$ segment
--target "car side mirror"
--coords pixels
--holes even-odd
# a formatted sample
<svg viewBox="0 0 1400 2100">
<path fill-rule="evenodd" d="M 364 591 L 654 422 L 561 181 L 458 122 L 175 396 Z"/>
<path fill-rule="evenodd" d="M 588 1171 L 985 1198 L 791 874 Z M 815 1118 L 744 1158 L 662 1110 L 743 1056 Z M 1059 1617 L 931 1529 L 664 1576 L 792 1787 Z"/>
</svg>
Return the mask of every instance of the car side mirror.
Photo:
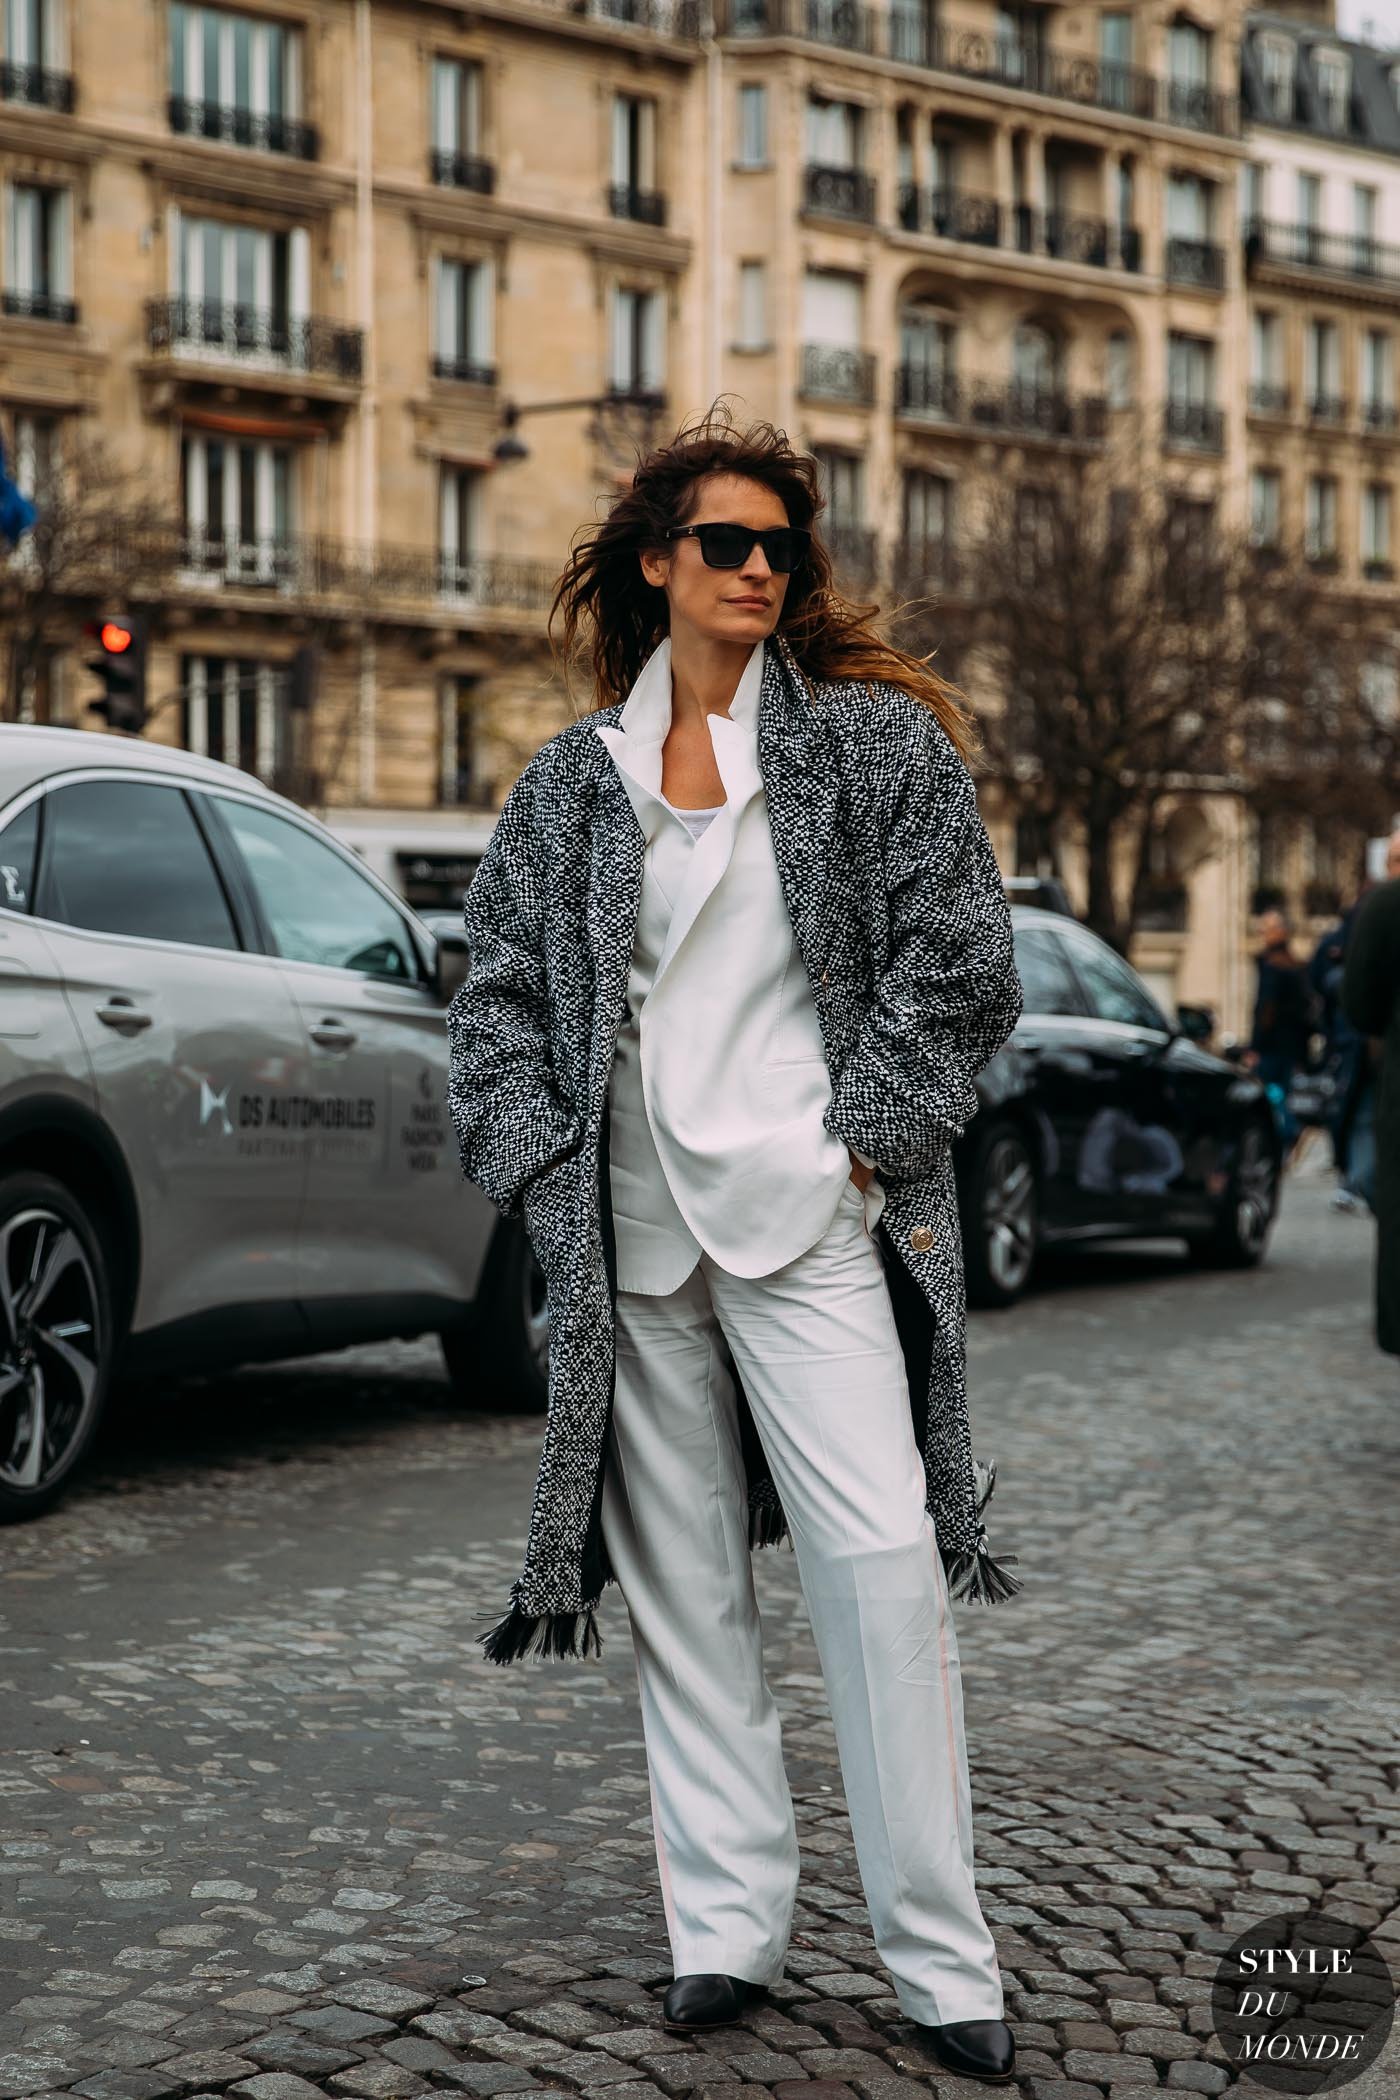
<svg viewBox="0 0 1400 2100">
<path fill-rule="evenodd" d="M 469 965 L 470 952 L 465 932 L 449 931 L 436 935 L 435 971 L 434 980 L 436 996 L 442 1005 L 448 1005 L 465 980 Z"/>
<path fill-rule="evenodd" d="M 1211 1010 L 1204 1007 L 1179 1003 L 1176 1010 L 1178 1031 L 1189 1040 L 1196 1042 L 1207 1042 L 1215 1031 L 1215 1017 Z"/>
</svg>

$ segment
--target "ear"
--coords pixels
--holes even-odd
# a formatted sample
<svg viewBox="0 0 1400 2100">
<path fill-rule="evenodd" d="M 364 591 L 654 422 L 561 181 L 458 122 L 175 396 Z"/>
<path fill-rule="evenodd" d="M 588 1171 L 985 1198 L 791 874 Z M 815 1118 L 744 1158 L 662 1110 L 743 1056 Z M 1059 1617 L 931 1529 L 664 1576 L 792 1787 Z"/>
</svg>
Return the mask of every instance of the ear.
<svg viewBox="0 0 1400 2100">
<path fill-rule="evenodd" d="M 663 588 L 669 575 L 672 556 L 661 556 L 648 552 L 642 552 L 639 558 L 645 581 L 654 587 Z"/>
</svg>

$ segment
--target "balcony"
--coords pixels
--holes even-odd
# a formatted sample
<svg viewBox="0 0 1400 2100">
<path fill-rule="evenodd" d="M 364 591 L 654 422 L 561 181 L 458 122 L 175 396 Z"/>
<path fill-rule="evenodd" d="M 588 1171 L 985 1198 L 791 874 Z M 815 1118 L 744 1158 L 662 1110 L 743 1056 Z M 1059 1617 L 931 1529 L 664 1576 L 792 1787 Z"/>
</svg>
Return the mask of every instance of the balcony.
<svg viewBox="0 0 1400 2100">
<path fill-rule="evenodd" d="M 830 556 L 838 584 L 844 582 L 859 588 L 872 586 L 876 580 L 878 567 L 877 537 L 873 529 L 851 524 L 837 523 L 829 526 L 821 536 Z"/>
<path fill-rule="evenodd" d="M 1393 402 L 1385 400 L 1368 400 L 1363 404 L 1362 417 L 1364 426 L 1368 433 L 1385 437 L 1394 437 L 1400 433 L 1400 411 Z"/>
<path fill-rule="evenodd" d="M 1287 386 L 1273 381 L 1256 381 L 1249 384 L 1248 402 L 1251 412 L 1267 416 L 1286 416 L 1291 408 L 1291 393 Z"/>
<path fill-rule="evenodd" d="M 658 228 L 665 227 L 667 215 L 666 200 L 662 193 L 625 183 L 609 185 L 607 194 L 609 211 L 613 217 Z"/>
<path fill-rule="evenodd" d="M 898 189 L 897 212 L 900 225 L 905 231 L 933 233 L 939 237 L 992 248 L 1001 245 L 1003 208 L 994 196 L 942 187 L 922 189 L 915 183 L 903 182 Z"/>
<path fill-rule="evenodd" d="M 1004 384 L 982 381 L 969 385 L 952 373 L 905 363 L 897 368 L 895 378 L 895 414 L 912 419 L 930 418 L 975 431 L 1086 444 L 1099 444 L 1107 433 L 1107 400 L 1099 396 L 1075 396 L 1060 388 L 1017 379 Z"/>
<path fill-rule="evenodd" d="M 1362 565 L 1363 576 L 1367 581 L 1390 582 L 1395 576 L 1395 565 L 1389 557 L 1374 555 L 1364 558 Z"/>
<path fill-rule="evenodd" d="M 0 295 L 0 309 L 6 317 L 50 322 L 66 326 L 76 325 L 78 318 L 78 306 L 72 299 L 43 291 L 23 291 L 6 288 Z"/>
<path fill-rule="evenodd" d="M 147 302 L 147 328 L 150 351 L 201 363 L 240 365 L 271 372 L 321 375 L 350 385 L 362 377 L 363 340 L 361 331 L 312 316 L 291 316 L 284 312 L 214 301 L 174 298 Z"/>
<path fill-rule="evenodd" d="M 465 355 L 459 356 L 436 353 L 432 360 L 432 372 L 435 379 L 493 388 L 497 383 L 498 374 L 496 365 L 477 360 Z"/>
<path fill-rule="evenodd" d="M 0 100 L 59 114 L 70 114 L 74 107 L 74 80 L 71 74 L 46 68 L 0 60 Z"/>
<path fill-rule="evenodd" d="M 799 390 L 804 398 L 862 406 L 872 406 L 875 393 L 875 357 L 870 353 L 840 346 L 803 344 Z"/>
<path fill-rule="evenodd" d="M 1223 290 L 1225 281 L 1225 251 L 1220 245 L 1206 240 L 1171 235 L 1166 241 L 1165 274 L 1169 282 L 1214 291 Z"/>
<path fill-rule="evenodd" d="M 718 0 L 718 34 L 729 38 L 792 37 L 887 58 L 898 63 L 961 76 L 1130 117 L 1232 137 L 1239 132 L 1238 98 L 1193 81 L 1161 79 L 1133 67 L 1101 62 L 1086 56 L 1050 50 L 1037 40 L 1008 37 L 936 23 L 923 9 L 897 3 L 887 14 L 852 0 Z"/>
<path fill-rule="evenodd" d="M 923 233 L 983 247 L 1009 247 L 1091 267 L 1116 267 L 1135 272 L 1140 268 L 1141 246 L 1139 230 L 1130 226 L 1113 227 L 1104 218 L 1058 210 L 1042 213 L 1026 205 L 1003 205 L 992 195 L 940 187 L 925 190 L 907 181 L 899 185 L 896 208 L 899 225 L 906 232 Z"/>
<path fill-rule="evenodd" d="M 1310 423 L 1322 425 L 1341 425 L 1347 421 L 1349 410 L 1349 404 L 1345 397 L 1319 391 L 1308 396 L 1306 403 L 1306 414 Z"/>
<path fill-rule="evenodd" d="M 700 0 L 571 0 L 571 11 L 593 19 L 643 29 L 652 33 L 687 40 L 698 40 L 701 24 Z"/>
<path fill-rule="evenodd" d="M 481 157 L 434 147 L 429 156 L 429 177 L 435 186 L 459 189 L 485 195 L 493 194 L 495 186 L 496 169 L 493 163 Z"/>
<path fill-rule="evenodd" d="M 1182 400 L 1168 400 L 1164 413 L 1164 441 L 1170 448 L 1195 450 L 1215 454 L 1222 453 L 1224 444 L 1224 411 L 1210 404 Z"/>
<path fill-rule="evenodd" d="M 1364 236 L 1329 232 L 1308 224 L 1284 223 L 1253 219 L 1245 224 L 1243 245 L 1247 266 L 1273 265 L 1400 289 L 1400 247 L 1381 243 Z"/>
<path fill-rule="evenodd" d="M 808 162 L 804 169 L 803 207 L 805 211 L 872 224 L 875 217 L 875 186 L 873 178 L 860 169 Z"/>
<path fill-rule="evenodd" d="M 349 607 L 362 607 L 366 602 L 411 604 L 450 601 L 456 606 L 493 610 L 545 612 L 551 604 L 558 570 L 551 564 L 483 555 L 448 557 L 433 549 L 383 543 L 372 548 L 332 538 L 287 536 L 253 541 L 228 541 L 218 534 L 187 533 L 158 557 L 174 567 L 176 588 L 198 593 L 253 592 L 290 605 L 307 600 L 342 601 Z"/>
<path fill-rule="evenodd" d="M 315 126 L 280 114 L 255 112 L 247 108 L 171 96 L 168 103 L 169 128 L 178 134 L 311 161 L 318 157 L 319 141 Z"/>
</svg>

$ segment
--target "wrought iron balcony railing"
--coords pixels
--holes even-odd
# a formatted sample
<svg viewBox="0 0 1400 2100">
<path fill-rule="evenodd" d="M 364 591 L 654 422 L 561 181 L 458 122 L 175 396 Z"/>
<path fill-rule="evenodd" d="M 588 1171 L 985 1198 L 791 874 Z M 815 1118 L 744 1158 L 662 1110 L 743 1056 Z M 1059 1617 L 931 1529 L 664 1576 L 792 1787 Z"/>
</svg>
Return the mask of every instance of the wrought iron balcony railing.
<svg viewBox="0 0 1400 2100">
<path fill-rule="evenodd" d="M 1211 290 L 1223 290 L 1226 270 L 1225 249 L 1218 244 L 1207 240 L 1169 235 L 1165 250 L 1166 275 L 1169 281 Z"/>
<path fill-rule="evenodd" d="M 481 157 L 434 147 L 429 154 L 429 177 L 435 185 L 466 190 L 481 194 L 491 194 L 495 188 L 496 171 L 493 163 Z"/>
<path fill-rule="evenodd" d="M 6 287 L 0 295 L 0 308 L 6 316 L 52 322 L 69 326 L 75 325 L 78 318 L 78 306 L 72 299 L 45 291 L 17 290 Z"/>
<path fill-rule="evenodd" d="M 804 167 L 804 208 L 808 211 L 868 222 L 875 219 L 875 184 L 873 178 L 862 169 L 809 162 Z"/>
<path fill-rule="evenodd" d="M 608 189 L 608 207 L 613 217 L 656 227 L 664 227 L 667 215 L 666 199 L 663 193 L 623 183 L 610 185 Z"/>
<path fill-rule="evenodd" d="M 1364 425 L 1370 433 L 1385 435 L 1393 435 L 1400 431 L 1400 410 L 1393 401 L 1373 399 L 1364 402 L 1362 412 Z"/>
<path fill-rule="evenodd" d="M 147 302 L 148 343 L 152 351 L 200 359 L 316 374 L 352 383 L 361 379 L 363 366 L 363 333 L 315 316 L 293 316 L 281 311 L 207 300 L 173 298 Z"/>
<path fill-rule="evenodd" d="M 3 60 L 0 64 L 0 99 L 62 114 L 70 114 L 75 106 L 74 81 L 72 74 L 43 67 Z"/>
<path fill-rule="evenodd" d="M 855 349 L 819 344 L 806 344 L 802 346 L 800 391 L 805 397 L 868 406 L 874 402 L 876 362 L 873 354 Z"/>
<path fill-rule="evenodd" d="M 1400 287 L 1400 247 L 1376 241 L 1366 236 L 1326 231 L 1310 224 L 1289 224 L 1255 218 L 1247 221 L 1243 231 L 1245 261 L 1251 266 L 1266 263 Z"/>
<path fill-rule="evenodd" d="M 432 369 L 434 378 L 486 387 L 495 387 L 498 377 L 497 366 L 465 355 L 451 355 L 439 352 L 433 356 Z"/>
<path fill-rule="evenodd" d="M 1344 423 L 1348 418 L 1349 405 L 1345 397 L 1321 391 L 1316 391 L 1307 396 L 1306 407 L 1308 419 L 1313 423 L 1336 424 Z"/>
<path fill-rule="evenodd" d="M 1253 381 L 1249 388 L 1249 407 L 1256 413 L 1268 415 L 1283 415 L 1288 413 L 1291 405 L 1291 393 L 1288 387 L 1278 382 L 1266 381 Z"/>
<path fill-rule="evenodd" d="M 736 38 L 789 36 L 889 58 L 897 62 L 961 75 L 1066 101 L 1193 130 L 1235 136 L 1240 128 L 1238 99 L 1201 83 L 1169 77 L 1162 80 L 1140 69 L 1046 48 L 1038 38 L 1001 35 L 939 23 L 928 8 L 898 0 L 887 13 L 861 4 L 861 0 L 719 0 L 719 34 Z"/>
<path fill-rule="evenodd" d="M 572 0 L 576 11 L 603 20 L 645 29 L 653 33 L 690 41 L 698 38 L 701 25 L 700 0 Z"/>
<path fill-rule="evenodd" d="M 908 180 L 899 185 L 896 210 L 899 223 L 904 231 L 930 233 L 943 238 L 989 247 L 1014 246 L 1023 253 L 1044 253 L 1054 258 L 1097 267 L 1116 267 L 1134 271 L 1140 269 L 1141 245 L 1139 229 L 1125 225 L 1115 226 L 1101 217 L 1058 210 L 1042 213 L 1026 205 L 1003 205 L 995 196 L 941 186 L 926 190 Z"/>
<path fill-rule="evenodd" d="M 319 140 L 315 126 L 281 114 L 254 111 L 245 107 L 171 96 L 168 103 L 169 124 L 175 133 L 308 160 L 318 158 Z"/>
<path fill-rule="evenodd" d="M 895 371 L 895 410 L 899 413 L 934 416 L 952 420 L 958 418 L 961 402 L 961 391 L 954 375 L 950 372 L 920 364 L 904 362 Z"/>
<path fill-rule="evenodd" d="M 1003 231 L 1003 210 L 995 196 L 938 186 L 922 191 L 916 184 L 901 185 L 899 209 L 902 223 L 910 231 L 927 231 L 944 238 L 990 247 L 1001 246 Z"/>
<path fill-rule="evenodd" d="M 261 590 L 288 600 L 315 599 L 362 603 L 370 598 L 412 602 L 451 601 L 454 608 L 547 611 L 559 572 L 549 564 L 487 555 L 447 555 L 438 550 L 383 543 L 371 548 L 327 537 L 291 536 L 251 541 L 229 540 L 218 534 L 185 532 L 174 545 L 152 550 L 155 561 L 173 567 L 176 587 L 193 592 Z"/>
<path fill-rule="evenodd" d="M 1006 433 L 1093 444 L 1101 441 L 1107 432 L 1108 410 L 1105 397 L 1073 395 L 1061 388 L 1017 379 L 1001 384 L 979 380 L 969 385 L 950 372 L 904 362 L 895 371 L 895 412 L 910 417 L 930 416 L 962 426 Z"/>
<path fill-rule="evenodd" d="M 1223 450 L 1224 434 L 1224 416 L 1222 410 L 1210 404 L 1181 400 L 1168 400 L 1164 412 L 1164 436 L 1168 445 L 1217 453 Z"/>
</svg>

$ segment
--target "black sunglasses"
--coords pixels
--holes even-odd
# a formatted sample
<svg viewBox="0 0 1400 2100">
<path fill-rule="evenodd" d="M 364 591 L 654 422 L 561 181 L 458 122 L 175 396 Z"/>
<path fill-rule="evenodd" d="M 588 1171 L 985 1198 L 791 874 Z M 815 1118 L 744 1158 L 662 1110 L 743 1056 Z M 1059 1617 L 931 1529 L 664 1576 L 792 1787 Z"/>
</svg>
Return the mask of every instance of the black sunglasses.
<svg viewBox="0 0 1400 2100">
<path fill-rule="evenodd" d="M 791 574 L 805 558 L 811 541 L 811 533 L 804 528 L 790 527 L 759 529 L 731 522 L 708 522 L 703 524 L 671 528 L 666 535 L 670 540 L 690 536 L 698 538 L 704 563 L 714 569 L 735 569 L 744 565 L 756 543 L 761 545 L 769 568 L 776 574 Z"/>
</svg>

